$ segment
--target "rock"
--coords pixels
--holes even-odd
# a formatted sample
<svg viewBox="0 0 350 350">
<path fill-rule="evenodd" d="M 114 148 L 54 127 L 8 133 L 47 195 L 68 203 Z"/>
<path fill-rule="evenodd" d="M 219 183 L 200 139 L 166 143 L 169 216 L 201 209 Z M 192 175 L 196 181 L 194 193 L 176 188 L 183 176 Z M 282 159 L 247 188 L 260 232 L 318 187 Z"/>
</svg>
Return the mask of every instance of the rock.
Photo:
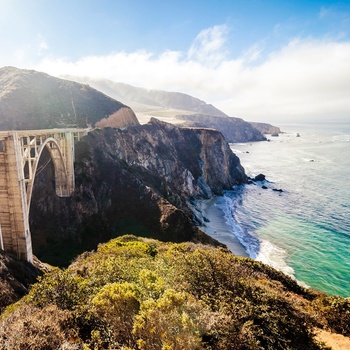
<svg viewBox="0 0 350 350">
<path fill-rule="evenodd" d="M 264 181 L 266 179 L 264 174 L 259 174 L 252 180 L 255 181 Z"/>
<path fill-rule="evenodd" d="M 277 133 L 273 133 L 272 132 L 271 137 L 277 137 L 280 135 Z"/>
<path fill-rule="evenodd" d="M 263 184 L 262 189 L 268 189 L 268 187 L 264 185 Z"/>
<path fill-rule="evenodd" d="M 186 121 L 186 126 L 196 127 L 203 128 L 212 128 L 217 130 L 221 132 L 224 136 L 228 142 L 233 143 L 241 142 L 262 141 L 266 141 L 266 137 L 257 129 L 247 122 L 240 118 L 236 118 L 227 116 L 218 116 L 202 114 L 195 114 L 191 115 L 183 115 L 175 116 L 180 120 Z"/>
<path fill-rule="evenodd" d="M 200 232 L 195 224 L 192 211 L 188 202 L 192 199 L 208 198 L 238 184 L 246 183 L 247 179 L 238 157 L 234 155 L 222 134 L 216 130 L 206 129 L 179 128 L 173 125 L 153 119 L 148 124 L 119 129 L 106 128 L 93 131 L 76 144 L 75 165 L 75 176 L 76 190 L 70 198 L 58 198 L 55 193 L 52 162 L 36 177 L 31 206 L 30 220 L 34 252 L 42 261 L 61 266 L 68 263 L 80 252 L 93 249 L 100 243 L 127 233 L 151 237 L 165 241 L 181 242 L 186 241 L 203 241 L 205 234 Z M 43 154 L 39 167 L 47 162 Z"/>
<path fill-rule="evenodd" d="M 281 189 L 275 189 L 274 187 L 273 191 L 280 192 L 285 192 Z"/>
<path fill-rule="evenodd" d="M 38 276 L 42 274 L 39 268 L 25 261 L 17 259 L 16 257 L 1 250 L 0 251 L 0 315 L 6 306 L 15 302 L 28 293 L 30 285 L 36 282 Z"/>
</svg>

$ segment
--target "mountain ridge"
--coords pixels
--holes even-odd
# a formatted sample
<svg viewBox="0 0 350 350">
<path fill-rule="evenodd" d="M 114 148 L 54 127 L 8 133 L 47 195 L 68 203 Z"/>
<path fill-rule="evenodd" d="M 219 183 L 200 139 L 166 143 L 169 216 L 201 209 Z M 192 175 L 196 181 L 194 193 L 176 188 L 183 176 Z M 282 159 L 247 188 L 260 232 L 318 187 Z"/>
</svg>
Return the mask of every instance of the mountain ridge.
<svg viewBox="0 0 350 350">
<path fill-rule="evenodd" d="M 94 89 L 90 86 L 71 81 L 56 78 L 45 73 L 29 70 L 20 69 L 13 67 L 2 67 L 0 71 L 0 130 L 39 129 L 94 126 L 102 119 L 114 116 L 114 124 L 109 126 L 120 127 L 130 125 L 140 124 L 131 108 Z"/>
<path fill-rule="evenodd" d="M 113 81 L 106 79 L 92 79 L 87 77 L 67 76 L 62 76 L 67 78 L 88 84 L 110 96 L 129 105 L 135 112 L 138 118 L 141 123 L 146 123 L 152 116 L 164 121 L 179 125 L 214 128 L 225 134 L 225 137 L 231 142 L 241 142 L 262 141 L 267 139 L 262 134 L 270 134 L 274 132 L 280 132 L 279 128 L 266 123 L 262 123 L 256 122 L 252 123 L 236 117 L 229 116 L 214 106 L 200 99 L 184 93 L 142 88 L 123 83 Z M 231 129 L 234 125 L 235 130 Z"/>
</svg>

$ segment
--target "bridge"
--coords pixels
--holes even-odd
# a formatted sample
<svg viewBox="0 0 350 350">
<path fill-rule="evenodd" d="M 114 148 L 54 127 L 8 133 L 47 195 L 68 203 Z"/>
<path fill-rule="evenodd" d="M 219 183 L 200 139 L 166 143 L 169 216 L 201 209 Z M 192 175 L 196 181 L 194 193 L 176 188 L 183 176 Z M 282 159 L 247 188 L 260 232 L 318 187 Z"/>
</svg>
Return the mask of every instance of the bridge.
<svg viewBox="0 0 350 350">
<path fill-rule="evenodd" d="M 29 219 L 30 206 L 34 182 L 41 154 L 46 147 L 53 162 L 55 173 L 55 184 L 56 194 L 61 197 L 69 197 L 75 189 L 74 174 L 74 142 L 87 134 L 88 129 L 49 129 L 42 130 L 0 131 L 0 249 L 15 254 L 18 258 L 32 262 L 33 258 Z"/>
</svg>

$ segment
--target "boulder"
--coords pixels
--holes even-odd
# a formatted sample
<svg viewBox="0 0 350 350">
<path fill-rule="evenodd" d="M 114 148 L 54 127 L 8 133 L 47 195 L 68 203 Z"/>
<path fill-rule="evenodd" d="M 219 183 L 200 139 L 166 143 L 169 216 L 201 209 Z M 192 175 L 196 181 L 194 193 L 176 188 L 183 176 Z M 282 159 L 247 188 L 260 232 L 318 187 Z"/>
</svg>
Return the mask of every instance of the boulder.
<svg viewBox="0 0 350 350">
<path fill-rule="evenodd" d="M 264 181 L 266 179 L 264 174 L 260 174 L 262 173 L 259 174 L 256 176 L 255 177 L 253 180 L 254 181 Z"/>
</svg>

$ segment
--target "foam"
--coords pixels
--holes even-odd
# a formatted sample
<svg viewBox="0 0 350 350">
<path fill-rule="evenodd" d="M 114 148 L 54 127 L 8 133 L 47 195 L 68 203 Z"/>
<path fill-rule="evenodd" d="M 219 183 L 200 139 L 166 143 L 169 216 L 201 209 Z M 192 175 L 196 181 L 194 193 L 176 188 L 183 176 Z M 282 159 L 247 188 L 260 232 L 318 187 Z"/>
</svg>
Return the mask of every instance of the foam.
<svg viewBox="0 0 350 350">
<path fill-rule="evenodd" d="M 226 195 L 225 195 L 222 200 L 216 202 L 216 206 L 220 207 L 223 212 L 227 224 L 232 228 L 232 232 L 243 246 L 250 257 L 255 260 L 260 261 L 280 271 L 293 278 L 294 278 L 294 269 L 288 265 L 286 261 L 287 257 L 287 252 L 283 249 L 266 240 L 261 239 L 250 234 L 246 229 L 242 227 L 234 220 L 233 213 L 235 210 L 235 200 Z"/>
</svg>

